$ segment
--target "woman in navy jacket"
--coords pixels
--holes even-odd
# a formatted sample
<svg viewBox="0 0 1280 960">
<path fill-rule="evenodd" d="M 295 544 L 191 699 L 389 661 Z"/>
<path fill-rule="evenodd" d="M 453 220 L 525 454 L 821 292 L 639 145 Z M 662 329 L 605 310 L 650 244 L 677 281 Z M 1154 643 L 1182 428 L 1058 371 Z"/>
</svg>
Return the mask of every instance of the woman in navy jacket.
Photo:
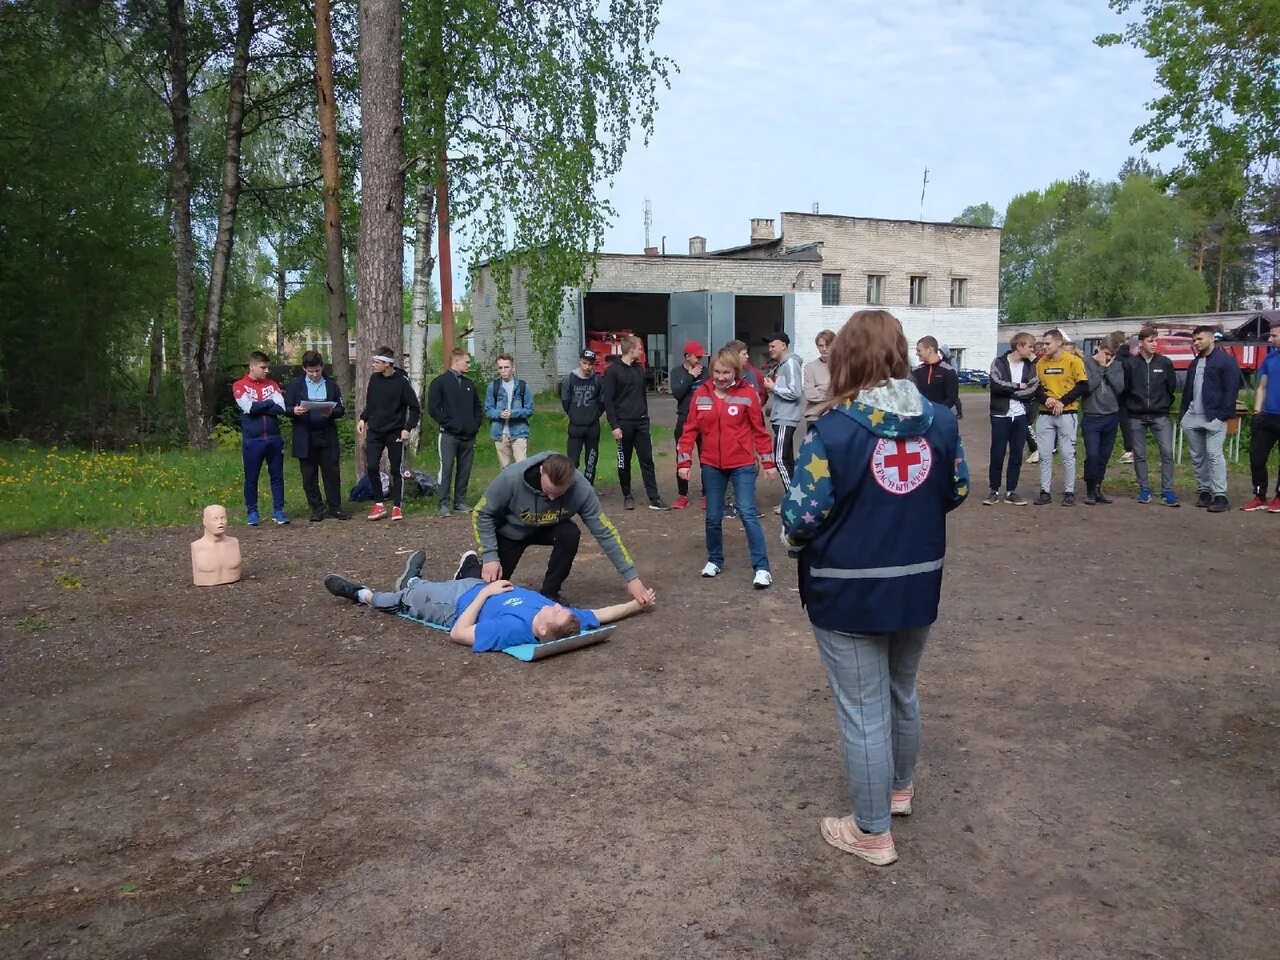
<svg viewBox="0 0 1280 960">
<path fill-rule="evenodd" d="M 350 518 L 342 509 L 340 470 L 340 448 L 336 421 L 345 415 L 340 387 L 335 380 L 323 375 L 324 360 L 317 351 L 307 351 L 301 360 L 305 376 L 292 379 L 285 389 L 285 408 L 293 423 L 291 446 L 292 455 L 298 459 L 303 487 L 310 507 L 312 523 L 323 520 L 325 512 L 317 478 L 322 476 L 330 517 L 343 520 Z M 328 401 L 336 405 L 329 411 L 307 410 L 301 405 L 308 400 Z"/>
<path fill-rule="evenodd" d="M 968 473 L 954 412 L 922 397 L 911 379 L 906 342 L 899 322 L 885 310 L 857 311 L 835 337 L 828 356 L 831 378 L 828 404 L 805 438 L 790 494 L 784 499 L 782 514 L 787 538 L 799 558 L 801 599 L 810 618 L 836 706 L 853 815 L 822 819 L 821 830 L 825 842 L 881 866 L 898 859 L 890 830 L 891 813 L 909 814 L 920 727 L 916 674 L 931 624 L 936 621 L 946 540 L 945 516 L 968 496 Z"/>
</svg>

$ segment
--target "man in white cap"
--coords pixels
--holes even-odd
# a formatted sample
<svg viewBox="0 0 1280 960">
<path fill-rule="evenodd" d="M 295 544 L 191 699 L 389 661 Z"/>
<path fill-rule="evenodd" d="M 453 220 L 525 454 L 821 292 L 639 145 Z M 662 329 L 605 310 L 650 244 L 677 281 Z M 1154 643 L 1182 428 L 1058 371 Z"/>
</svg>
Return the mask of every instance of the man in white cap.
<svg viewBox="0 0 1280 960">
<path fill-rule="evenodd" d="M 379 520 L 388 515 L 381 484 L 380 463 L 384 449 L 388 457 L 392 504 L 390 515 L 393 521 L 402 520 L 402 480 L 401 467 L 404 444 L 419 421 L 421 413 L 420 403 L 404 370 L 397 367 L 391 346 L 380 346 L 371 360 L 373 371 L 368 383 L 365 404 L 356 428 L 358 440 L 365 444 L 367 475 L 375 502 L 367 518 L 371 521 Z"/>
</svg>

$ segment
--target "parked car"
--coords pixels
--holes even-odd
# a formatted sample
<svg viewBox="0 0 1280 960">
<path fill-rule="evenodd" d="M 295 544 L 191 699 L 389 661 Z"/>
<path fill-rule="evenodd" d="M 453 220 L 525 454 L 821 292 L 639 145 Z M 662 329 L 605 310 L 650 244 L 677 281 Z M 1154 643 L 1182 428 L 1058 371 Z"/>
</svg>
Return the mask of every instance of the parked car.
<svg viewBox="0 0 1280 960">
<path fill-rule="evenodd" d="M 989 374 L 985 371 L 974 369 L 962 369 L 957 371 L 958 382 L 962 385 L 966 385 L 979 386 L 983 388 L 988 388 L 990 379 Z"/>
</svg>

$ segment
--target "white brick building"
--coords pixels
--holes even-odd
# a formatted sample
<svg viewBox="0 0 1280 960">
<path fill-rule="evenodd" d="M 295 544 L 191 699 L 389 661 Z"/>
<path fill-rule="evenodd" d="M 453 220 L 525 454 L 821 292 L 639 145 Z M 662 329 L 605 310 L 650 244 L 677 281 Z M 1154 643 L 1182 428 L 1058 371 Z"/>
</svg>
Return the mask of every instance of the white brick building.
<svg viewBox="0 0 1280 960">
<path fill-rule="evenodd" d="M 572 367 L 586 330 L 631 330 L 644 337 L 652 362 L 665 370 L 681 363 L 680 345 L 694 337 L 712 350 L 736 336 L 749 342 L 754 355 L 764 357 L 762 338 L 775 329 L 787 330 L 798 353 L 807 360 L 816 356 L 813 339 L 822 328 L 839 329 L 854 310 L 875 304 L 891 311 L 903 324 L 909 342 L 930 334 L 951 347 L 961 365 L 985 367 L 991 360 L 996 342 L 1000 231 L 994 228 L 783 212 L 781 235 L 775 236 L 773 219 L 752 219 L 749 244 L 707 254 L 703 237 L 690 238 L 690 254 L 602 254 L 591 287 L 566 290 L 561 335 L 546 363 L 534 352 L 525 323 L 527 310 L 519 271 L 512 283 L 514 322 L 497 330 L 496 288 L 485 263 L 473 272 L 471 307 L 477 353 L 486 360 L 499 343 L 515 356 L 520 372 L 536 390 L 546 389 Z"/>
</svg>

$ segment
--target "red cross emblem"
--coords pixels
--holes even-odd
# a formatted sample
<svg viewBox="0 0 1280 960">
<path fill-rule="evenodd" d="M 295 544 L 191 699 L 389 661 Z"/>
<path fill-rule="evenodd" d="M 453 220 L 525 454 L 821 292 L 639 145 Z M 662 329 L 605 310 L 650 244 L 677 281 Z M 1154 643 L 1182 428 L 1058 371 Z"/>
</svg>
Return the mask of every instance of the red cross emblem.
<svg viewBox="0 0 1280 960">
<path fill-rule="evenodd" d="M 876 482 L 884 489 L 896 495 L 904 495 L 918 488 L 928 477 L 932 464 L 932 450 L 921 436 L 904 439 L 881 438 L 874 448 L 871 459 L 871 469 Z"/>
</svg>

